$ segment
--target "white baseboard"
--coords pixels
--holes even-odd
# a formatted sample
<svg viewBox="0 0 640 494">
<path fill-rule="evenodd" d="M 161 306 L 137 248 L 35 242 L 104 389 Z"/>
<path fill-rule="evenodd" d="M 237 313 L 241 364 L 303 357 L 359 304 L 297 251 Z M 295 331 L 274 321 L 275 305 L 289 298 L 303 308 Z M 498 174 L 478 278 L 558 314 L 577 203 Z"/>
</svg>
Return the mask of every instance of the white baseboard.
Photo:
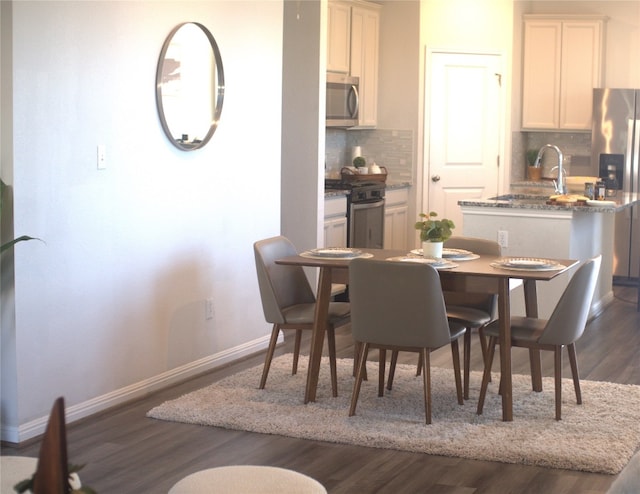
<svg viewBox="0 0 640 494">
<path fill-rule="evenodd" d="M 182 366 L 95 398 L 66 408 L 65 413 L 66 423 L 70 424 L 81 419 L 154 392 L 229 363 L 267 348 L 270 334 L 257 339 Z M 17 444 L 40 435 L 44 433 L 48 419 L 48 414 L 38 419 L 22 424 L 17 427 L 7 427 L 3 425 L 0 432 L 2 441 Z M 279 343 L 283 342 L 282 333 L 279 339 Z"/>
</svg>

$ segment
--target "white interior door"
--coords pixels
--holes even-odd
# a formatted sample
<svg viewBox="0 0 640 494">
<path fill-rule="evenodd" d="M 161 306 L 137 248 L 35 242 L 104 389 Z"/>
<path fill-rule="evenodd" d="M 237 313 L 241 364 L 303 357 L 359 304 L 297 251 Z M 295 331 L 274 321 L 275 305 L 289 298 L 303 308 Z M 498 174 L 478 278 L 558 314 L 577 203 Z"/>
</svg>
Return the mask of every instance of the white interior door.
<svg viewBox="0 0 640 494">
<path fill-rule="evenodd" d="M 425 142 L 428 147 L 425 153 L 422 212 L 437 211 L 440 217 L 450 218 L 457 225 L 454 234 L 462 235 L 462 215 L 457 201 L 463 199 L 488 198 L 498 193 L 500 138 L 500 106 L 501 60 L 499 55 L 432 52 L 427 60 L 425 130 Z"/>
</svg>

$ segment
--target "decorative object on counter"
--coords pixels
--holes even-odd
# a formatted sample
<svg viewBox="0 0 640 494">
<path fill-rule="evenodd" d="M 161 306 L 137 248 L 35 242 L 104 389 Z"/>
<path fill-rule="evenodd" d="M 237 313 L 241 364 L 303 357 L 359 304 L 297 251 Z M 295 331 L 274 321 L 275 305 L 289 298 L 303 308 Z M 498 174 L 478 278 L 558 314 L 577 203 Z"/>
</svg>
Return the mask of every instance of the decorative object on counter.
<svg viewBox="0 0 640 494">
<path fill-rule="evenodd" d="M 452 236 L 452 230 L 456 227 L 452 221 L 445 218 L 439 219 L 435 219 L 438 215 L 436 212 L 432 211 L 427 214 L 421 212 L 418 216 L 424 220 L 416 222 L 414 226 L 420 233 L 420 239 L 422 242 L 422 251 L 424 257 L 433 257 L 442 258 L 443 242 Z"/>
<path fill-rule="evenodd" d="M 355 146 L 352 148 L 351 157 L 351 161 L 353 164 L 354 159 L 362 156 L 362 153 L 361 146 Z"/>
<path fill-rule="evenodd" d="M 599 201 L 603 201 L 605 199 L 606 193 L 606 186 L 604 181 L 600 180 L 598 180 L 595 186 L 594 199 Z"/>
<path fill-rule="evenodd" d="M 525 155 L 527 164 L 527 176 L 528 180 L 533 181 L 540 181 L 542 176 L 542 169 L 538 162 L 536 167 L 537 150 L 531 149 L 526 151 Z"/>
<path fill-rule="evenodd" d="M 350 183 L 351 182 L 359 181 L 376 182 L 386 182 L 387 176 L 387 169 L 383 166 L 379 166 L 380 170 L 380 173 L 365 173 L 369 170 L 364 166 L 364 173 L 360 173 L 360 171 L 356 171 L 348 167 L 343 167 L 341 170 L 341 175 L 342 181 Z"/>
<path fill-rule="evenodd" d="M 353 159 L 353 165 L 357 168 L 365 167 L 366 166 L 366 162 L 365 158 L 361 157 L 362 156 L 358 156 Z"/>
<path fill-rule="evenodd" d="M 382 173 L 382 171 L 380 167 L 374 162 L 369 166 L 369 173 L 372 174 L 378 174 Z"/>
<path fill-rule="evenodd" d="M 595 190 L 595 184 L 592 182 L 585 182 L 584 187 L 585 187 L 584 191 L 584 195 L 590 200 L 594 200 Z"/>
<path fill-rule="evenodd" d="M 568 193 L 579 194 L 583 193 L 585 190 L 585 184 L 590 183 L 594 183 L 598 181 L 598 177 L 592 176 L 565 176 L 565 183 Z"/>
</svg>

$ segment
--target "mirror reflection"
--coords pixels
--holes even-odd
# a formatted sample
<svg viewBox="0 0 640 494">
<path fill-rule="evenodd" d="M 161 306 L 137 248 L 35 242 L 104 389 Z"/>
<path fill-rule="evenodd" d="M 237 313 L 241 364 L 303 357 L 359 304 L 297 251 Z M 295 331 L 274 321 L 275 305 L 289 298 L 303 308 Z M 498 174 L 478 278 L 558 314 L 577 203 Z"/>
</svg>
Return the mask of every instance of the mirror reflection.
<svg viewBox="0 0 640 494">
<path fill-rule="evenodd" d="M 203 146 L 208 142 L 215 131 L 221 114 L 224 92 L 224 76 L 220 52 L 213 37 L 206 27 L 198 23 L 182 23 L 174 28 L 165 41 L 159 58 L 156 77 L 156 98 L 160 120 L 165 133 L 171 142 L 181 150 L 194 150 Z"/>
</svg>

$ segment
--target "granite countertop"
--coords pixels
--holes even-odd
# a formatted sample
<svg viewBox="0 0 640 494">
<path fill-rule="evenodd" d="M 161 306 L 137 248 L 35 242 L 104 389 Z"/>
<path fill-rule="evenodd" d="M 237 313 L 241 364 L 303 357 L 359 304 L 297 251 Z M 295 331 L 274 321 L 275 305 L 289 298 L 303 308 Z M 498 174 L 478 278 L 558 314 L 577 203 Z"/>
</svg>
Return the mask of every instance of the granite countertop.
<svg viewBox="0 0 640 494">
<path fill-rule="evenodd" d="M 559 211 L 577 211 L 593 213 L 614 213 L 623 210 L 636 204 L 640 203 L 640 194 L 619 193 L 615 196 L 606 199 L 615 202 L 615 206 L 607 205 L 586 205 L 564 204 L 547 204 L 546 200 L 548 196 L 525 194 L 509 194 L 487 199 L 475 199 L 458 201 L 458 205 L 465 207 L 477 207 L 498 208 L 540 210 Z"/>
</svg>

